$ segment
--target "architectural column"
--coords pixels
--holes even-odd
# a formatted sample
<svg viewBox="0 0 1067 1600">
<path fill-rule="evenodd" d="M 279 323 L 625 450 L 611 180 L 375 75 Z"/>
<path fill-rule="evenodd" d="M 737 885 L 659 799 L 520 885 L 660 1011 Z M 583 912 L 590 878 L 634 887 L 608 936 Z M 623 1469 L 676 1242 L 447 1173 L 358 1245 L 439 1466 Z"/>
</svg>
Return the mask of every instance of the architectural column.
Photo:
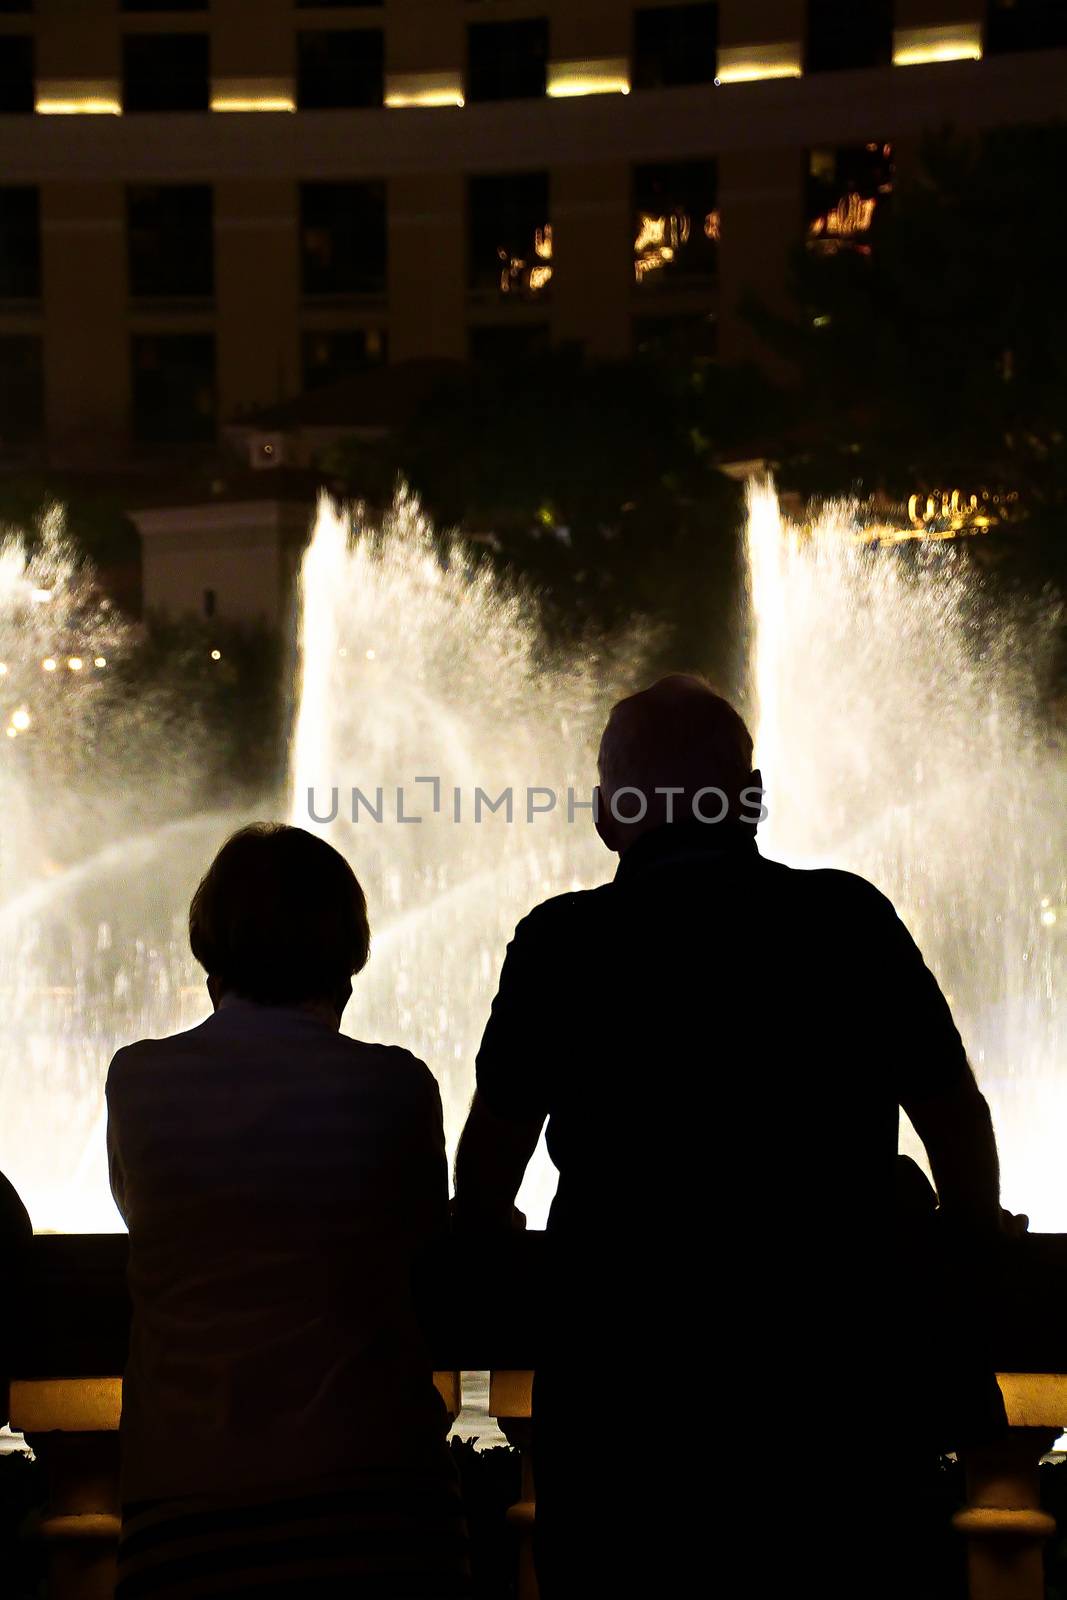
<svg viewBox="0 0 1067 1600">
<path fill-rule="evenodd" d="M 461 174 L 403 174 L 390 179 L 388 187 L 388 288 L 390 359 L 395 362 L 414 358 L 464 359 L 466 355 L 465 306 L 466 290 L 465 189 Z M 396 115 L 459 116 L 459 111 L 440 110 L 422 113 L 397 111 Z"/>
<path fill-rule="evenodd" d="M 301 391 L 298 319 L 299 307 L 299 247 L 296 185 L 284 179 L 245 179 L 219 182 L 214 186 L 219 419 L 224 424 L 242 411 L 274 404 Z"/>
<path fill-rule="evenodd" d="M 630 351 L 630 304 L 633 281 L 633 247 L 629 168 L 624 165 L 560 167 L 552 170 L 550 195 L 553 236 L 552 322 L 555 343 L 581 342 L 597 358 L 624 358 Z"/>
<path fill-rule="evenodd" d="M 720 250 L 721 357 L 725 362 L 752 359 L 768 362 L 767 349 L 738 309 L 748 294 L 779 311 L 788 303 L 788 273 L 791 254 L 804 238 L 804 162 L 802 152 L 790 148 L 725 151 L 718 159 L 718 186 L 722 234 Z"/>
</svg>

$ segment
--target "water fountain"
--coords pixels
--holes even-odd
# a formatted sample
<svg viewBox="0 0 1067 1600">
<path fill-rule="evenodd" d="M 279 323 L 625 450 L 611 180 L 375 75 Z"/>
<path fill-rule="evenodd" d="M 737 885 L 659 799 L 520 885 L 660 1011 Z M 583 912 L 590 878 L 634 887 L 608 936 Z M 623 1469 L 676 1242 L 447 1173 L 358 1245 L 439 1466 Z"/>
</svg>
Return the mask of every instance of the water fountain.
<svg viewBox="0 0 1067 1600">
<path fill-rule="evenodd" d="M 773 488 L 767 483 L 749 491 L 748 546 L 758 723 L 757 752 L 768 788 L 768 821 L 760 836 L 766 853 L 797 864 L 832 864 L 859 872 L 892 898 L 944 988 L 993 1113 L 1001 1148 L 1005 1204 L 1030 1213 L 1034 1229 L 1067 1230 L 1067 1185 L 1062 1181 L 1059 1138 L 1067 1122 L 1067 1018 L 1058 997 L 1067 950 L 1067 764 L 1037 715 L 1037 687 L 1062 618 L 1050 605 L 1042 615 L 989 602 L 965 541 L 931 539 L 887 550 L 865 536 L 854 509 L 831 507 L 806 532 L 783 522 Z"/>
<path fill-rule="evenodd" d="M 848 511 L 829 512 L 807 537 L 784 525 L 770 487 L 751 495 L 749 538 L 760 756 L 771 794 L 764 848 L 789 860 L 830 860 L 866 874 L 895 899 L 947 990 L 993 1108 L 1004 1152 L 1006 1198 L 1045 1228 L 1067 1228 L 1067 1187 L 1057 1183 L 1058 1128 L 1067 1123 L 1064 1027 L 1055 992 L 1063 961 L 1065 780 L 1062 753 L 1046 747 L 1031 712 L 1033 671 L 1053 624 L 1022 637 L 1020 617 L 983 610 L 972 565 L 954 545 L 925 544 L 903 555 L 859 541 Z M 567 790 L 588 801 L 594 741 L 608 701 L 639 672 L 644 642 L 637 632 L 609 658 L 548 652 L 529 599 L 497 587 L 458 545 L 442 549 L 411 499 L 403 495 L 378 529 L 323 503 L 301 573 L 300 670 L 288 797 L 266 795 L 257 810 L 320 829 L 350 857 L 369 894 L 375 945 L 345 1022 L 356 1034 L 408 1044 L 436 1070 L 453 1138 L 471 1092 L 473 1058 L 508 936 L 521 914 L 549 893 L 602 880 L 611 868 L 582 810 L 567 820 Z M 5 1036 L 0 1078 L 0 1164 L 27 1199 L 38 1227 L 85 1231 L 117 1226 L 103 1162 L 102 1084 L 110 1054 L 124 1040 L 190 1025 L 206 1012 L 201 976 L 185 950 L 184 912 L 198 873 L 239 815 L 197 814 L 195 730 L 184 733 L 171 705 L 128 707 L 108 674 L 128 643 L 124 628 L 100 607 L 53 521 L 32 560 L 10 539 L 0 551 L 0 711 L 14 731 L 0 738 L 0 974 Z M 522 1197 L 534 1223 L 543 1218 L 550 1180 L 543 1160 Z M 488 807 L 511 789 L 512 817 Z"/>
</svg>

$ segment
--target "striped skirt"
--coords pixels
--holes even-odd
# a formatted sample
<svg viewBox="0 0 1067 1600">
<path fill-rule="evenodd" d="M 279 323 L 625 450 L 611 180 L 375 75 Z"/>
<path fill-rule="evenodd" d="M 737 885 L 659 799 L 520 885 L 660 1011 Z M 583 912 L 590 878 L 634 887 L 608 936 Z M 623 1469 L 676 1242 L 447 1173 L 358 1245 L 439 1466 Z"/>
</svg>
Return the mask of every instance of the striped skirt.
<svg viewBox="0 0 1067 1600">
<path fill-rule="evenodd" d="M 377 1473 L 296 1484 L 244 1496 L 215 1496 L 128 1504 L 123 1509 L 115 1600 L 281 1600 L 281 1596 L 312 1600 L 460 1600 L 471 1592 L 466 1532 L 458 1485 L 449 1474 Z"/>
</svg>

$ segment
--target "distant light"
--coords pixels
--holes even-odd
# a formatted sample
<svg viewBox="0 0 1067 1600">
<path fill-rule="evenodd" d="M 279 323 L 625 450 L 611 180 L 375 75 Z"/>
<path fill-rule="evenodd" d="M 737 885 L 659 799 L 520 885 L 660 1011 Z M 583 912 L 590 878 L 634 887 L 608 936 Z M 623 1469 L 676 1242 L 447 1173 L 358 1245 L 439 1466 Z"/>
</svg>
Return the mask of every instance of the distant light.
<svg viewBox="0 0 1067 1600">
<path fill-rule="evenodd" d="M 109 96 L 87 95 L 78 95 L 58 97 L 42 95 L 36 99 L 35 110 L 38 115 L 109 115 L 118 116 L 122 114 L 122 105 L 120 101 Z"/>
<path fill-rule="evenodd" d="M 31 591 L 31 599 L 33 603 L 40 604 L 47 603 L 52 597 L 53 591 L 49 588 L 33 588 Z"/>
<path fill-rule="evenodd" d="M 68 659 L 67 664 L 69 671 L 78 672 L 83 669 L 84 663 L 81 657 L 73 656 Z"/>
<path fill-rule="evenodd" d="M 796 41 L 773 44 L 721 47 L 718 52 L 716 83 L 720 85 L 774 79 L 800 78 L 803 73 L 801 45 Z"/>
<path fill-rule="evenodd" d="M 50 657 L 42 660 L 42 670 L 49 672 L 53 672 L 57 670 L 57 659 Z"/>
<path fill-rule="evenodd" d="M 94 659 L 94 665 L 98 668 L 104 668 L 107 664 L 107 659 L 102 656 L 96 656 Z"/>
<path fill-rule="evenodd" d="M 822 314 L 813 318 L 813 326 L 817 328 L 825 327 L 831 324 L 832 319 L 829 314 Z"/>
<path fill-rule="evenodd" d="M 6 730 L 7 737 L 13 739 L 17 736 L 17 730 L 12 726 L 8 726 Z"/>
<path fill-rule="evenodd" d="M 221 660 L 221 651 L 217 649 L 213 649 L 210 653 L 211 659 L 215 661 Z"/>
<path fill-rule="evenodd" d="M 366 660 L 374 660 L 376 657 L 376 651 L 372 648 L 368 648 L 366 652 Z"/>
<path fill-rule="evenodd" d="M 11 725 L 13 729 L 19 732 L 27 730 L 31 725 L 32 719 L 28 710 L 24 707 L 20 707 L 12 713 L 11 721 Z"/>
<path fill-rule="evenodd" d="M 976 21 L 934 26 L 894 29 L 892 63 L 897 66 L 907 66 L 966 60 L 981 61 L 983 51 L 981 22 Z"/>
<path fill-rule="evenodd" d="M 217 113 L 292 113 L 297 110 L 293 97 L 281 95 L 260 96 L 256 95 L 225 95 L 213 97 L 210 103 L 211 111 Z"/>
<path fill-rule="evenodd" d="M 7 675 L 8 671 L 8 667 L 6 663 L 0 661 L 0 677 Z"/>
<path fill-rule="evenodd" d="M 1058 919 L 1056 910 L 1049 908 L 1041 912 L 1041 922 L 1043 926 L 1050 927 L 1055 926 Z"/>
<path fill-rule="evenodd" d="M 391 73 L 387 76 L 384 104 L 389 109 L 409 109 L 462 108 L 465 104 L 462 81 L 458 73 L 451 71 L 441 72 L 422 71 L 406 73 Z"/>
<path fill-rule="evenodd" d="M 548 67 L 546 90 L 548 96 L 554 98 L 571 98 L 609 94 L 629 95 L 630 82 L 626 57 L 586 60 L 568 60 L 550 63 Z"/>
</svg>

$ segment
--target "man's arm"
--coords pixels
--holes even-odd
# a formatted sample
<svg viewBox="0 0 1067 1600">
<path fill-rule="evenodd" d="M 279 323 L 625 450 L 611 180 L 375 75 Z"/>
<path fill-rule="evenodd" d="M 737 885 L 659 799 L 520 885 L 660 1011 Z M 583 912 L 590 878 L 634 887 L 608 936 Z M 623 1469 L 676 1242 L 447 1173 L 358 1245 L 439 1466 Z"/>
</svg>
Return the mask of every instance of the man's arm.
<svg viewBox="0 0 1067 1600">
<path fill-rule="evenodd" d="M 539 1141 L 543 1120 L 519 1121 L 502 1118 L 493 1112 L 480 1092 L 476 1090 L 457 1150 L 455 1165 L 455 1218 L 458 1226 L 480 1230 L 509 1228 L 513 1220 L 515 1200 L 527 1166 Z"/>
<path fill-rule="evenodd" d="M 475 1064 L 477 1088 L 457 1151 L 455 1169 L 455 1214 L 458 1225 L 485 1228 L 512 1226 L 515 1199 L 551 1105 L 551 1077 L 562 1040 L 553 1031 L 553 1013 L 561 964 L 552 922 L 541 908 L 519 924 L 506 954 L 495 999 Z"/>
<path fill-rule="evenodd" d="M 889 987 L 881 1044 L 893 1076 L 896 1095 L 926 1149 L 941 1209 L 946 1218 L 971 1231 L 994 1232 L 1001 1224 L 997 1146 L 989 1109 L 976 1081 L 946 999 L 909 932 L 888 901 L 879 895 L 877 909 L 884 946 L 879 967 Z"/>
<path fill-rule="evenodd" d="M 941 1092 L 918 1098 L 906 1097 L 903 1106 L 926 1150 L 942 1212 L 950 1220 L 974 1232 L 993 1232 L 1001 1225 L 998 1154 L 989 1108 L 968 1066 L 966 1076 Z"/>
</svg>

